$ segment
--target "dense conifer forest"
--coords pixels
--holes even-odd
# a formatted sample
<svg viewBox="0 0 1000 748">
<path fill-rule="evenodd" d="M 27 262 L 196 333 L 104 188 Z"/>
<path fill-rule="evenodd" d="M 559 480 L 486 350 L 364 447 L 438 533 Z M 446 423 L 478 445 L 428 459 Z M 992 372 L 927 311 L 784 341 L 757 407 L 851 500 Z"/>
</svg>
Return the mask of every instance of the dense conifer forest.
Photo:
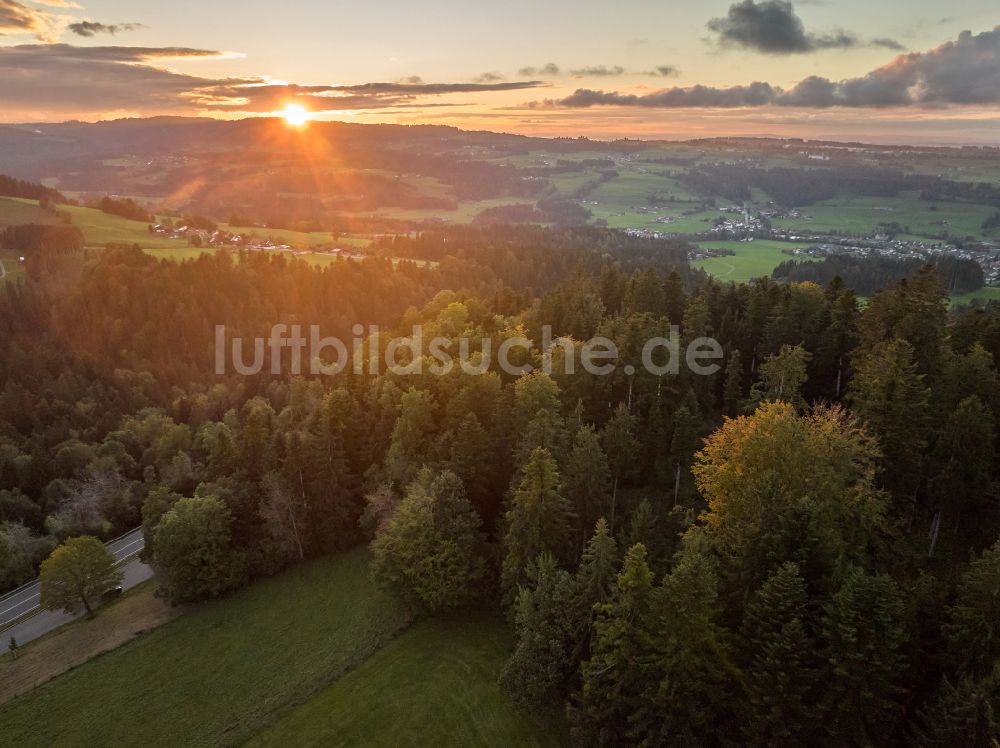
<svg viewBox="0 0 1000 748">
<path fill-rule="evenodd" d="M 426 614 L 468 606 L 499 606 L 513 627 L 517 643 L 499 681 L 505 693 L 525 710 L 564 714 L 579 745 L 994 745 L 1000 726 L 1000 536 L 995 433 L 1000 412 L 1000 309 L 949 309 L 942 275 L 926 266 L 862 303 L 843 281 L 723 284 L 689 268 L 684 244 L 633 238 L 607 230 L 497 227 L 436 230 L 377 241 L 371 256 L 318 268 L 291 257 L 222 251 L 183 262 L 159 261 L 130 246 L 87 251 L 70 241 L 31 245 L 27 277 L 0 290 L 0 586 L 8 590 L 29 579 L 57 541 L 84 534 L 106 539 L 141 524 L 161 593 L 173 603 L 217 597 L 305 559 L 370 543 L 374 580 Z M 427 337 L 473 340 L 473 357 L 518 336 L 537 342 L 520 356 L 534 371 L 517 377 L 493 367 L 479 376 L 354 372 L 311 377 L 307 361 L 283 360 L 280 374 L 215 373 L 215 327 L 224 324 L 229 336 L 266 336 L 273 324 L 312 325 L 348 340 L 362 324 L 366 355 L 421 324 Z M 714 336 L 725 353 L 717 374 L 656 374 L 641 366 L 643 344 L 674 325 L 683 342 Z M 609 376 L 542 370 L 544 325 L 551 325 L 563 356 L 596 335 L 615 340 L 619 353 Z"/>
</svg>

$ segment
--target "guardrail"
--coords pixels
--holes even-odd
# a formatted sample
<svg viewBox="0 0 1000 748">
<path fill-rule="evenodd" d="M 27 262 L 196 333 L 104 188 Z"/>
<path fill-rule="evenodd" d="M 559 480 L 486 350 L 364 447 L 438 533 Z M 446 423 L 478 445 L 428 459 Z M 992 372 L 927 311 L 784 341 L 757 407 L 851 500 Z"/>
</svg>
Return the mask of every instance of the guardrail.
<svg viewBox="0 0 1000 748">
<path fill-rule="evenodd" d="M 39 579 L 37 578 L 23 584 L 15 589 L 0 595 L 0 603 L 4 602 L 11 597 L 38 583 Z M 115 538 L 104 543 L 105 546 L 108 547 L 117 542 L 141 530 L 141 526 L 124 533 Z"/>
<path fill-rule="evenodd" d="M 0 625 L 0 635 L 9 630 L 41 613 L 43 609 L 39 604 L 28 610 L 16 617 Z M 0 598 L 0 603 L 31 586 L 38 584 L 39 580 L 36 579 L 23 585 Z M 119 566 L 131 561 L 141 553 L 141 550 L 137 550 L 115 561 L 115 566 Z M 125 538 L 129 535 L 134 533 L 142 528 L 137 528 L 105 543 L 106 546 Z"/>
<path fill-rule="evenodd" d="M 14 596 L 21 592 L 27 588 L 38 583 L 38 579 L 36 578 L 7 593 L 0 597 L 0 603 L 4 602 L 9 598 Z"/>
</svg>

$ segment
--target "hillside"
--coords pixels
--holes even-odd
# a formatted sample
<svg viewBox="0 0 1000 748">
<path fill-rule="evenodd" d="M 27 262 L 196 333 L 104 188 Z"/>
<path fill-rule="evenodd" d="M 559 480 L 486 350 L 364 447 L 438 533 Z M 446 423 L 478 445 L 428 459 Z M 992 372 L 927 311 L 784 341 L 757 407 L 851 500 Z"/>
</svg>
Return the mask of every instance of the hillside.
<svg viewBox="0 0 1000 748">
<path fill-rule="evenodd" d="M 997 239 L 999 229 L 986 224 L 1000 205 L 1000 154 L 995 149 L 891 147 L 814 141 L 728 138 L 670 142 L 545 139 L 431 126 L 411 127 L 313 122 L 305 132 L 291 131 L 277 120 L 220 121 L 173 118 L 43 125 L 31 130 L 14 125 L 0 126 L 0 172 L 41 182 L 72 197 L 112 194 L 134 198 L 156 209 L 212 214 L 220 223 L 238 215 L 263 225 L 293 227 L 317 233 L 335 224 L 340 230 L 378 231 L 431 222 L 466 223 L 492 211 L 510 209 L 523 216 L 534 206 L 542 222 L 600 222 L 614 228 L 695 235 L 711 230 L 725 208 L 736 206 L 765 214 L 776 231 L 865 234 L 896 224 L 900 232 L 926 239 Z"/>
</svg>

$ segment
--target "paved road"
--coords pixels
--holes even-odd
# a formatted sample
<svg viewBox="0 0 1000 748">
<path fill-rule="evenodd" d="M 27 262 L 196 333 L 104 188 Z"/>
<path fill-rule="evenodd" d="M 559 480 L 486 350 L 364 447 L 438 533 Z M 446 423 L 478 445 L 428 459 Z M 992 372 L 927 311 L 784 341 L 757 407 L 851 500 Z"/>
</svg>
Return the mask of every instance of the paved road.
<svg viewBox="0 0 1000 748">
<path fill-rule="evenodd" d="M 58 611 L 41 611 L 0 633 L 0 651 L 5 651 L 10 638 L 13 635 L 19 645 L 24 645 L 75 619 L 82 617 L 83 613 L 73 615 Z M 124 573 L 122 588 L 127 590 L 152 577 L 154 570 L 136 557 L 125 562 L 121 567 Z"/>
<path fill-rule="evenodd" d="M 37 580 L 0 598 L 0 630 L 12 621 L 26 614 L 40 610 L 39 600 L 40 594 L 38 581 Z M 119 562 L 136 554 L 144 548 L 144 540 L 140 527 L 106 544 L 115 558 Z"/>
</svg>

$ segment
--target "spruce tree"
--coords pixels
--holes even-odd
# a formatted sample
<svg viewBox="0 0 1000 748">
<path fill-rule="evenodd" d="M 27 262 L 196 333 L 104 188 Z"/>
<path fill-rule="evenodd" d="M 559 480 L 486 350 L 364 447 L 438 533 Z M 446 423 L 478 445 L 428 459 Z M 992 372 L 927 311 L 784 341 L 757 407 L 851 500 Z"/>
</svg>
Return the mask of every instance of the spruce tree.
<svg viewBox="0 0 1000 748">
<path fill-rule="evenodd" d="M 566 464 L 564 483 L 564 495 L 574 506 L 581 527 L 586 532 L 598 518 L 610 511 L 611 476 L 608 461 L 598 436 L 592 427 L 585 425 L 577 431 L 572 450 Z"/>
<path fill-rule="evenodd" d="M 514 613 L 515 649 L 500 675 L 500 686 L 513 701 L 523 708 L 540 711 L 559 706 L 565 698 L 574 663 L 573 654 L 575 636 L 573 617 L 566 614 L 574 608 L 574 587 L 571 575 L 559 567 L 551 554 L 543 553 L 527 566 L 525 584 L 519 588 Z"/>
<path fill-rule="evenodd" d="M 762 746 L 777 745 L 810 744 L 813 730 L 817 727 L 813 701 L 817 684 L 814 642 L 807 629 L 807 595 L 805 583 L 796 564 L 785 563 L 775 571 L 751 598 L 745 610 L 741 633 L 744 647 L 749 656 L 746 666 L 745 680 L 748 706 L 744 735 L 749 744 Z"/>
<path fill-rule="evenodd" d="M 649 700 L 649 694 L 659 687 L 652 667 L 653 633 L 655 628 L 653 575 L 646 562 L 646 549 L 636 544 L 626 555 L 610 602 L 598 606 L 591 658 L 581 665 L 582 684 L 578 703 L 571 711 L 574 737 L 579 744 L 598 746 L 619 746 L 632 742 L 632 717 Z"/>
<path fill-rule="evenodd" d="M 501 570 L 501 582 L 504 601 L 507 606 L 514 602 L 518 586 L 525 582 L 527 566 L 543 552 L 549 552 L 562 564 L 568 563 L 573 556 L 573 513 L 571 505 L 562 495 L 560 475 L 555 461 L 546 449 L 540 447 L 535 449 L 521 471 L 521 480 L 515 491 L 510 509 L 506 515 L 506 531 L 503 544 L 504 555 Z"/>
</svg>

